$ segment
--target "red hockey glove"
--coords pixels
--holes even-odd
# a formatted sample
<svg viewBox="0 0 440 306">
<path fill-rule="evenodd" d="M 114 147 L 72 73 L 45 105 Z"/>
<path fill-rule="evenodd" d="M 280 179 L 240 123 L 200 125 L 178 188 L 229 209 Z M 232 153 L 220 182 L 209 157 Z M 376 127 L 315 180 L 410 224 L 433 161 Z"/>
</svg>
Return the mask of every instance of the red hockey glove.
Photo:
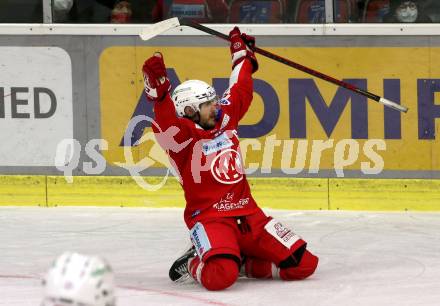
<svg viewBox="0 0 440 306">
<path fill-rule="evenodd" d="M 234 27 L 234 28 L 229 34 L 230 44 L 230 49 L 232 57 L 232 64 L 233 68 L 247 57 L 250 59 L 253 66 L 253 72 L 258 71 L 258 63 L 254 53 L 255 43 L 255 38 L 244 33 L 241 33 L 238 27 Z"/>
<path fill-rule="evenodd" d="M 146 60 L 144 64 L 142 69 L 144 81 L 144 87 L 147 98 L 152 101 L 159 101 L 163 100 L 165 96 L 170 92 L 171 86 L 169 79 L 167 78 L 167 74 L 162 54 L 157 52 L 153 56 Z"/>
<path fill-rule="evenodd" d="M 241 37 L 244 42 L 249 48 L 252 52 L 255 52 L 255 37 L 253 36 L 247 35 L 246 33 L 242 33 L 241 36 Z"/>
</svg>

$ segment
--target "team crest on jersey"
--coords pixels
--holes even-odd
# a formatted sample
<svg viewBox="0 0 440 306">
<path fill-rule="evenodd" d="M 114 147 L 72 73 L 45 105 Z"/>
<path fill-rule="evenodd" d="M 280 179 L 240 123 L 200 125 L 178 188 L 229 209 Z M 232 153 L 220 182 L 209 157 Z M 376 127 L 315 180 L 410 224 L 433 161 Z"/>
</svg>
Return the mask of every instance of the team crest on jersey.
<svg viewBox="0 0 440 306">
<path fill-rule="evenodd" d="M 209 141 L 205 142 L 202 146 L 202 150 L 205 155 L 209 155 L 218 151 L 231 147 L 233 144 L 232 140 L 227 137 L 226 133 L 222 133 L 217 137 Z"/>
<path fill-rule="evenodd" d="M 233 184 L 238 182 L 242 180 L 243 178 L 244 169 L 243 168 L 241 156 L 239 152 L 233 149 L 228 149 L 223 151 L 218 155 L 214 159 L 211 164 L 211 172 L 214 178 L 219 182 L 225 184 Z"/>
<path fill-rule="evenodd" d="M 228 99 L 224 98 L 222 98 L 219 102 L 220 105 L 230 105 L 231 103 Z"/>
</svg>

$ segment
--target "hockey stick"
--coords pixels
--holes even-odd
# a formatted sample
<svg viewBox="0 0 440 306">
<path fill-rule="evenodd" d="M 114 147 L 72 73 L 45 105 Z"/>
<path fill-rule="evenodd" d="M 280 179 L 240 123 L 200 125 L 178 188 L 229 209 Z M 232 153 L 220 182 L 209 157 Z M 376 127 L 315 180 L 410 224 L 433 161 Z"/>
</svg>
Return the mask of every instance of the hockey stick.
<svg viewBox="0 0 440 306">
<path fill-rule="evenodd" d="M 394 102 L 347 83 L 297 63 L 257 47 L 255 47 L 255 52 L 269 58 L 314 76 L 362 95 L 395 110 L 406 113 L 409 108 Z M 158 23 L 153 25 L 149 28 L 145 29 L 141 34 L 141 38 L 146 40 L 165 31 L 180 25 L 184 26 L 188 26 L 223 39 L 229 41 L 229 36 L 222 33 L 197 23 L 192 21 L 184 20 L 180 20 L 176 17 Z"/>
<path fill-rule="evenodd" d="M 173 28 L 177 27 L 181 25 L 178 18 L 174 16 L 174 18 L 167 19 L 157 23 L 153 24 L 148 27 L 144 28 L 140 34 L 141 39 L 144 40 L 148 40 L 156 36 Z"/>
</svg>

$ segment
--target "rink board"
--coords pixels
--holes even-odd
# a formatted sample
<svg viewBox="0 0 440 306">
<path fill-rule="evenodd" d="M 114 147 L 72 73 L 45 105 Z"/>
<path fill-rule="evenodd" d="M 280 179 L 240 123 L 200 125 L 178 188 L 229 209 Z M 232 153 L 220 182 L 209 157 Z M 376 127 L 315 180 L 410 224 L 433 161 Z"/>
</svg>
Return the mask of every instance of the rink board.
<svg viewBox="0 0 440 306">
<path fill-rule="evenodd" d="M 248 178 L 254 197 L 261 207 L 278 209 L 307 210 L 361 210 L 384 211 L 396 210 L 429 211 L 440 211 L 440 180 L 428 179 L 357 179 L 315 178 Z M 28 176 L 10 175 L 0 177 L 0 206 L 109 206 L 132 207 L 184 207 L 184 201 L 183 192 L 179 183 L 175 178 L 170 178 L 158 191 L 148 191 L 141 188 L 131 177 L 123 176 L 83 176 L 73 177 L 73 183 L 68 183 L 63 176 Z M 143 177 L 150 184 L 159 184 L 162 177 Z"/>
<path fill-rule="evenodd" d="M 337 209 L 348 210 L 375 210 L 379 211 L 400 210 L 425 211 L 440 211 L 440 180 L 420 179 L 329 179 L 329 209 L 333 210 Z"/>
<path fill-rule="evenodd" d="M 282 161 L 295 162 L 295 157 L 305 157 L 304 161 L 294 165 L 300 170 L 297 177 L 306 177 L 306 173 L 317 166 L 320 170 L 331 169 L 341 161 L 341 148 L 349 148 L 353 155 L 351 162 L 344 166 L 344 170 L 357 171 L 357 177 L 363 177 L 365 164 L 378 167 L 374 173 L 378 178 L 387 171 L 440 172 L 440 142 L 436 140 L 435 120 L 439 116 L 437 111 L 440 88 L 440 48 L 402 47 L 378 47 L 374 46 L 356 47 L 352 45 L 341 47 L 269 47 L 264 49 L 330 75 L 373 93 L 409 107 L 408 113 L 399 113 L 328 82 L 312 78 L 302 72 L 264 57 L 259 57 L 260 68 L 253 76 L 254 99 L 249 109 L 240 121 L 238 133 L 242 142 L 249 141 L 255 146 L 241 151 L 246 167 L 250 163 L 259 165 L 256 174 L 264 174 L 261 167 L 273 171 L 284 169 L 291 165 Z M 185 80 L 192 79 L 205 80 L 221 94 L 229 84 L 230 66 L 225 47 L 153 46 L 114 46 L 104 49 L 99 58 L 100 100 L 100 137 L 108 142 L 108 150 L 101 151 L 108 165 L 114 166 L 127 162 L 126 151 L 130 151 L 134 162 L 149 158 L 145 167 L 167 168 L 165 152 L 160 153 L 152 147 L 154 136 L 147 120 L 139 125 L 146 129 L 141 132 L 131 133 L 128 122 L 137 116 L 148 116 L 153 120 L 152 104 L 145 100 L 141 68 L 144 60 L 159 49 L 166 60 L 170 81 L 173 87 Z M 321 152 L 319 165 L 314 164 L 316 153 L 313 147 L 325 141 L 329 146 Z M 131 143 L 123 145 L 123 135 L 132 135 Z M 267 149 L 272 140 L 275 145 L 269 157 Z M 298 149 L 300 140 L 307 143 L 303 150 Z M 398 174 L 397 178 L 405 178 L 405 174 Z"/>
<path fill-rule="evenodd" d="M 132 207 L 183 207 L 184 203 L 183 193 L 177 180 L 170 178 L 160 191 L 154 192 L 146 191 L 139 187 L 131 177 L 117 176 L 111 176 L 99 177 L 95 176 L 83 177 L 74 177 L 73 183 L 69 183 L 61 176 L 48 176 L 48 206 L 109 206 Z M 158 177 L 150 177 L 145 179 L 152 184 L 159 183 L 162 179 Z"/>
<path fill-rule="evenodd" d="M 46 189 L 46 176 L 5 175 L 1 175 L 0 178 L 0 205 L 29 206 L 47 206 Z"/>
</svg>

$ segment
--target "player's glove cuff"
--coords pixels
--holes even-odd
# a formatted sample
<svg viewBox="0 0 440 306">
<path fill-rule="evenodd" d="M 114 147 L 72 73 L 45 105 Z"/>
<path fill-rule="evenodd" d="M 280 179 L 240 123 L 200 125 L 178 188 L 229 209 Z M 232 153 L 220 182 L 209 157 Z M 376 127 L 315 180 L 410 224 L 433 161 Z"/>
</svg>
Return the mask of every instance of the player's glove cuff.
<svg viewBox="0 0 440 306">
<path fill-rule="evenodd" d="M 247 50 L 243 50 L 233 54 L 232 59 L 232 68 L 234 69 L 236 65 L 240 63 L 246 58 L 247 58 L 251 61 L 252 67 L 253 65 L 252 73 L 256 72 L 258 69 L 258 62 L 255 55 L 252 51 Z"/>
</svg>

